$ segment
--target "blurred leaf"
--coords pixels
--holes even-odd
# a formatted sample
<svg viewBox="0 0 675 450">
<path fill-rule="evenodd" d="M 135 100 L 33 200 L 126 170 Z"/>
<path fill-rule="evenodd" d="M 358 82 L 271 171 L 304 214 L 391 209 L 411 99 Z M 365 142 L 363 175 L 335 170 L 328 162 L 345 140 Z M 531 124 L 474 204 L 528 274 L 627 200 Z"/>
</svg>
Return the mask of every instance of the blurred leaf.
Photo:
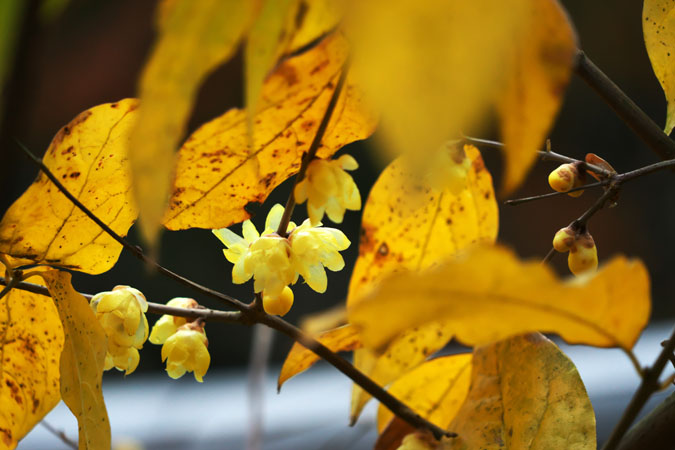
<svg viewBox="0 0 675 450">
<path fill-rule="evenodd" d="M 40 19 L 44 22 L 51 22 L 58 19 L 63 13 L 68 6 L 71 0 L 41 0 L 39 8 L 39 12 Z"/>
<path fill-rule="evenodd" d="M 546 138 L 561 105 L 566 88 L 569 82 L 577 46 L 575 33 L 565 12 L 556 0 L 531 0 L 519 38 L 510 44 L 508 51 L 513 59 L 505 90 L 498 100 L 502 136 L 506 145 L 505 158 L 504 192 L 511 192 L 521 183 L 536 158 L 539 147 Z"/>
<path fill-rule="evenodd" d="M 134 99 L 127 99 L 114 103 L 99 105 L 80 114 L 56 134 L 43 158 L 44 163 L 69 191 L 100 219 L 120 235 L 125 236 L 137 216 L 137 210 L 133 205 L 127 151 L 131 130 L 135 124 L 138 102 Z M 97 275 L 113 268 L 123 247 L 69 201 L 44 174 L 40 173 L 36 180 L 5 214 L 0 224 L 0 252 L 13 256 L 23 264 L 32 263 L 56 265 Z"/>
<path fill-rule="evenodd" d="M 296 17 L 298 24 L 289 47 L 289 51 L 295 51 L 311 43 L 320 36 L 329 32 L 337 27 L 344 13 L 344 2 L 341 0 L 301 0 L 300 8 Z"/>
<path fill-rule="evenodd" d="M 0 300 L 0 354 L 2 358 L 0 386 L 0 448 L 15 448 L 18 441 L 24 437 L 61 400 L 59 368 L 59 359 L 63 348 L 64 334 L 56 307 L 50 298 L 14 288 Z M 4 266 L 0 263 L 0 270 L 4 275 Z"/>
<path fill-rule="evenodd" d="M 351 41 L 355 43 L 354 71 L 369 97 L 382 113 L 381 135 L 384 149 L 396 153 L 410 153 L 424 157 L 448 139 L 459 137 L 461 132 L 471 132 L 493 102 L 502 87 L 508 72 L 509 52 L 526 19 L 531 0 L 514 2 L 499 0 L 458 1 L 454 0 L 371 0 L 350 2 L 350 16 L 347 25 Z"/>
<path fill-rule="evenodd" d="M 648 273 L 642 262 L 619 256 L 606 263 L 596 274 L 560 282 L 550 268 L 537 261 L 522 262 L 510 251 L 501 247 L 478 247 L 468 254 L 420 274 L 406 273 L 392 276 L 367 298 L 348 310 L 349 322 L 359 329 L 364 346 L 381 351 L 402 332 L 432 321 L 445 320 L 459 341 L 469 346 L 484 345 L 517 334 L 534 331 L 557 333 L 569 343 L 631 349 L 648 320 L 650 309 L 650 290 Z"/>
<path fill-rule="evenodd" d="M 454 419 L 457 412 L 462 405 L 468 393 L 471 377 L 472 354 L 461 354 L 441 357 L 428 361 L 396 380 L 389 389 L 389 393 L 411 408 L 422 417 L 443 428 Z M 380 404 L 377 416 L 377 424 L 378 432 L 382 433 L 394 416 L 384 405 Z"/>
<path fill-rule="evenodd" d="M 79 432 L 79 449 L 110 449 L 111 443 L 110 426 L 101 388 L 101 384 L 107 345 L 107 340 L 105 332 L 99 323 L 87 299 L 73 289 L 69 272 L 52 271 L 41 274 L 57 307 L 65 335 L 65 340 L 60 362 L 61 386 L 61 395 L 63 400 L 77 419 Z"/>
<path fill-rule="evenodd" d="M 454 193 L 450 186 L 440 191 L 435 189 L 411 172 L 411 166 L 405 158 L 398 158 L 384 170 L 371 190 L 363 214 L 359 253 L 349 287 L 348 305 L 352 306 L 394 272 L 426 270 L 476 243 L 494 243 L 498 229 L 498 211 L 490 174 L 485 167 L 479 150 L 467 144 L 463 149 L 471 162 L 464 188 Z M 444 322 L 432 322 L 407 331 L 390 343 L 385 352 L 376 358 L 363 354 L 367 350 L 356 350 L 354 365 L 383 387 L 423 362 L 430 355 L 442 348 L 452 337 L 454 329 Z M 355 420 L 371 396 L 354 384 L 350 417 Z"/>
<path fill-rule="evenodd" d="M 675 126 L 675 19 L 675 4 L 668 0 L 644 0 L 643 9 L 643 30 L 646 47 L 654 72 L 664 91 L 668 105 L 666 121 L 664 130 L 666 134 L 670 134 Z"/>
<path fill-rule="evenodd" d="M 316 363 L 320 358 L 315 353 L 303 346 L 299 342 L 295 342 L 285 360 L 278 379 L 278 390 L 290 378 L 306 370 Z M 316 336 L 316 339 L 334 352 L 353 350 L 361 345 L 356 330 L 348 324 L 341 327 L 326 331 Z"/>
<path fill-rule="evenodd" d="M 559 449 L 594 450 L 596 446 L 595 419 L 593 408 L 574 364 L 550 341 L 538 333 L 511 338 L 474 351 L 471 387 L 467 398 L 454 420 L 447 428 L 459 434 L 458 438 L 446 439 L 439 448 L 444 450 L 457 449 L 467 450 L 528 449 L 534 450 Z"/>
<path fill-rule="evenodd" d="M 245 208 L 251 202 L 262 203 L 275 187 L 299 170 L 302 156 L 309 148 L 324 114 L 348 52 L 347 43 L 341 35 L 328 36 L 318 47 L 282 63 L 264 83 L 259 109 L 254 118 L 256 129 L 253 149 L 249 145 L 245 110 L 234 109 L 200 127 L 185 143 L 179 153 L 173 193 L 164 223 L 167 228 L 175 230 L 197 227 L 210 229 L 223 228 L 251 217 Z M 321 158 L 328 158 L 344 145 L 367 137 L 373 132 L 376 120 L 362 102 L 361 94 L 348 80 L 329 124 L 318 153 Z"/>
<path fill-rule="evenodd" d="M 142 102 L 137 125 L 133 132 L 130 153 L 135 198 L 141 212 L 140 227 L 142 236 L 151 246 L 155 246 L 160 230 L 161 220 L 166 208 L 175 161 L 174 153 L 185 131 L 185 126 L 192 109 L 194 98 L 201 83 L 209 73 L 232 56 L 258 8 L 258 2 L 247 0 L 175 0 L 163 5 L 158 11 L 159 35 L 139 81 L 139 96 Z"/>
</svg>

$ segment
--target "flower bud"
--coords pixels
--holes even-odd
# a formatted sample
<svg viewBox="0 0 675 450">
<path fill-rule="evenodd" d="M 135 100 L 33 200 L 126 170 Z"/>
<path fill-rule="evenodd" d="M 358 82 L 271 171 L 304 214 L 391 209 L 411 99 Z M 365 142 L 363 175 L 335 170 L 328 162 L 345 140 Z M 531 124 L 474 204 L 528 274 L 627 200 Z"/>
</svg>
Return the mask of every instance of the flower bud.
<svg viewBox="0 0 675 450">
<path fill-rule="evenodd" d="M 294 300 L 294 294 L 290 287 L 286 286 L 282 291 L 281 294 L 275 297 L 268 295 L 263 291 L 263 308 L 267 314 L 283 316 L 289 311 L 293 304 Z"/>
<path fill-rule="evenodd" d="M 202 325 L 197 322 L 192 322 L 181 326 L 174 334 L 169 337 L 163 345 L 161 351 L 162 361 L 166 361 L 166 370 L 170 377 L 174 379 L 180 378 L 187 372 L 194 372 L 195 379 L 199 382 L 203 382 L 203 377 L 206 373 L 210 364 L 210 355 L 208 351 L 208 341 Z"/>
<path fill-rule="evenodd" d="M 556 251 L 563 253 L 569 251 L 574 242 L 575 231 L 568 227 L 566 227 L 559 230 L 555 235 L 553 241 L 553 246 Z"/>
<path fill-rule="evenodd" d="M 568 266 L 571 272 L 575 275 L 579 275 L 588 272 L 597 270 L 598 262 L 597 249 L 593 239 L 589 233 L 585 233 L 578 238 L 570 249 L 570 253 L 568 257 Z"/>
<path fill-rule="evenodd" d="M 567 192 L 574 188 L 580 187 L 584 185 L 585 172 L 580 172 L 577 164 L 571 163 L 563 164 L 549 174 L 548 181 L 551 188 L 558 192 Z M 583 189 L 579 191 L 575 191 L 568 194 L 573 197 L 578 197 L 583 193 Z"/>
</svg>

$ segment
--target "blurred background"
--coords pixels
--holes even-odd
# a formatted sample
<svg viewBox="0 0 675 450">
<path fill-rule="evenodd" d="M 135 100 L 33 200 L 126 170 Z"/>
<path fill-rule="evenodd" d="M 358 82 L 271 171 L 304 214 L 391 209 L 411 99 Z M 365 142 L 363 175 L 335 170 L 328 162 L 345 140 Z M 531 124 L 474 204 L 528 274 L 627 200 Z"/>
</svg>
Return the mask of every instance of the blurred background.
<svg viewBox="0 0 675 450">
<path fill-rule="evenodd" d="M 11 139 L 17 138 L 41 156 L 55 133 L 78 113 L 95 105 L 135 96 L 136 83 L 154 38 L 153 19 L 155 0 L 75 0 L 54 3 L 54 8 L 45 12 L 40 2 L 25 0 L 22 23 L 16 28 L 14 62 L 7 67 L 2 99 L 4 107 L 0 122 L 0 211 L 4 211 L 31 183 L 38 173 Z M 675 242 L 671 233 L 675 229 L 674 186 L 671 172 L 662 172 L 629 184 L 623 191 L 617 208 L 598 213 L 589 225 L 597 245 L 601 262 L 619 252 L 644 259 L 653 280 L 653 322 L 666 321 L 675 314 L 673 256 Z M 610 9 L 606 2 L 562 1 L 577 28 L 581 49 L 660 125 L 664 124 L 666 107 L 664 96 L 650 66 L 642 38 L 640 1 L 614 0 Z M 621 173 L 659 160 L 584 82 L 573 76 L 560 116 L 550 136 L 554 151 L 581 159 L 590 151 L 608 160 Z M 239 326 L 208 325 L 212 365 L 204 386 L 198 386 L 190 376 L 176 383 L 164 375 L 158 347 L 148 343 L 143 350 L 139 369 L 124 384 L 155 380 L 142 386 L 165 386 L 174 396 L 217 395 L 225 409 L 229 396 L 208 382 L 224 372 L 233 383 L 244 379 L 252 340 L 251 328 Z M 540 259 L 550 250 L 553 233 L 579 215 L 596 199 L 597 190 L 576 199 L 564 196 L 514 207 L 500 206 L 500 241 L 514 248 L 521 256 Z M 251 285 L 231 285 L 231 265 L 223 257 L 221 243 L 206 229 L 163 233 L 161 264 L 200 283 L 247 301 L 251 296 Z M 186 288 L 149 272 L 129 254 L 123 253 L 114 269 L 97 277 L 75 273 L 74 286 L 82 292 L 94 293 L 127 283 L 141 290 L 151 302 L 164 302 L 176 296 L 193 296 Z M 210 75 L 202 87 L 187 132 L 231 108 L 242 105 L 242 62 L 240 54 Z M 286 318 L 296 324 L 302 317 L 342 303 L 346 295 L 350 272 L 357 254 L 360 212 L 348 212 L 342 228 L 354 244 L 344 253 L 348 269 L 329 276 L 329 290 L 321 296 L 299 283 L 295 289 L 295 305 Z M 344 148 L 358 159 L 361 166 L 354 176 L 364 199 L 383 165 L 373 154 L 372 145 L 368 140 Z M 546 175 L 556 166 L 552 163 L 538 163 L 515 196 L 520 197 L 549 192 Z M 273 376 L 291 345 L 290 340 L 277 335 L 271 357 Z M 260 225 L 271 204 L 285 202 L 290 186 L 287 182 L 277 188 L 254 221 Z M 502 164 L 497 151 L 485 148 L 482 152 L 498 186 Z M 345 395 L 336 400 L 342 409 L 334 419 L 337 432 L 347 424 L 348 389 L 343 389 Z M 325 383 L 317 382 L 315 396 L 304 396 L 308 403 L 324 395 L 320 385 L 328 386 L 341 376 L 327 367 Z M 559 255 L 552 262 L 562 275 L 567 273 L 565 258 Z M 111 386 L 123 379 L 122 373 L 114 372 L 104 375 Z M 219 307 L 206 298 L 196 298 L 205 307 Z M 186 395 L 172 386 L 192 386 Z M 130 229 L 130 240 L 138 242 L 135 228 Z M 245 417 L 245 411 L 232 411 L 227 415 Z M 305 212 L 303 206 L 295 210 L 299 221 Z M 497 134 L 488 132 L 482 138 L 499 139 Z M 296 443 L 294 448 L 320 448 Z M 115 415 L 111 408 L 111 419 L 115 435 Z M 622 409 L 620 398 L 613 409 Z"/>
</svg>

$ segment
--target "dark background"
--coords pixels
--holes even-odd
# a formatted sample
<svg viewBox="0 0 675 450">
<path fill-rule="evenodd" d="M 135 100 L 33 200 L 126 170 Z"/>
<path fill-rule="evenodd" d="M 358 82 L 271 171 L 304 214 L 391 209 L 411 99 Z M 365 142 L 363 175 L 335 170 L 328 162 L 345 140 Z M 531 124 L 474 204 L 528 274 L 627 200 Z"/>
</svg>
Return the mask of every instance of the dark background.
<svg viewBox="0 0 675 450">
<path fill-rule="evenodd" d="M 36 153 L 43 154 L 55 132 L 80 112 L 95 105 L 134 96 L 137 78 L 152 45 L 154 0 L 95 1 L 72 0 L 62 15 L 48 24 L 38 19 L 35 3 L 29 2 L 14 64 L 5 92 L 5 112 L 0 131 L 0 211 L 4 211 L 31 183 L 37 172 L 10 139 L 16 137 Z M 622 191 L 619 207 L 601 212 L 592 219 L 590 227 L 597 244 L 601 262 L 619 252 L 644 259 L 652 276 L 654 304 L 653 320 L 672 317 L 675 312 L 672 296 L 675 286 L 673 264 L 675 209 L 671 207 L 674 190 L 672 172 L 664 172 L 633 182 Z M 592 60 L 661 126 L 665 121 L 666 106 L 662 90 L 654 76 L 643 43 L 641 27 L 641 1 L 617 0 L 610 2 L 563 1 L 577 29 L 581 46 Z M 642 143 L 582 81 L 573 76 L 559 119 L 551 135 L 554 150 L 579 159 L 591 151 L 609 160 L 620 173 L 658 161 L 658 157 Z M 586 193 L 578 200 L 565 196 L 515 207 L 500 207 L 500 241 L 515 248 L 522 257 L 542 258 L 549 249 L 554 232 L 582 213 L 597 197 L 599 191 Z M 251 285 L 237 286 L 230 283 L 231 264 L 223 258 L 221 243 L 206 229 L 163 233 L 161 263 L 193 280 L 247 301 L 251 295 Z M 194 295 L 184 287 L 162 277 L 148 273 L 136 259 L 124 252 L 113 270 L 97 277 L 75 274 L 74 284 L 81 292 L 94 293 L 112 288 L 115 284 L 129 284 L 142 290 L 150 301 L 164 302 L 173 297 Z M 212 74 L 201 89 L 188 131 L 242 103 L 241 54 Z M 299 283 L 294 289 L 297 301 L 287 317 L 294 324 L 303 316 L 339 304 L 346 296 L 348 279 L 357 251 L 360 212 L 348 212 L 342 228 L 354 244 L 345 254 L 348 269 L 329 276 L 329 293 L 320 296 Z M 213 368 L 246 364 L 252 335 L 250 329 L 242 326 L 208 325 Z M 355 155 L 361 164 L 355 176 L 364 200 L 379 171 L 368 142 L 349 145 L 346 150 Z M 515 196 L 520 197 L 549 192 L 546 176 L 556 165 L 539 162 Z M 162 370 L 158 347 L 147 343 L 142 353 L 139 371 Z M 500 160 L 497 151 L 486 149 L 482 152 L 499 186 Z M 272 203 L 284 202 L 290 188 L 288 182 L 277 189 L 262 210 L 267 211 Z M 283 337 L 276 341 L 272 360 L 281 361 L 291 343 Z M 565 257 L 557 256 L 553 262 L 560 273 L 567 274 Z M 218 307 L 208 299 L 196 298 L 205 306 Z M 134 227 L 129 239 L 138 240 Z M 499 138 L 488 133 L 483 138 Z M 264 221 L 264 213 L 254 221 Z M 108 376 L 121 377 L 119 372 Z"/>
</svg>

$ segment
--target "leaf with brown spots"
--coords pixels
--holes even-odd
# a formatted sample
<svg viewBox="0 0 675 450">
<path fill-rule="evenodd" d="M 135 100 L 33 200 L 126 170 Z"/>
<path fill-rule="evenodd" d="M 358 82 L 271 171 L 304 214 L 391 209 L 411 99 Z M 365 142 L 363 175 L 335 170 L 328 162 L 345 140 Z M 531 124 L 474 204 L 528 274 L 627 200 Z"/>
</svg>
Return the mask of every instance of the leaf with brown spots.
<svg viewBox="0 0 675 450">
<path fill-rule="evenodd" d="M 349 287 L 348 305 L 352 306 L 394 271 L 424 271 L 476 243 L 491 243 L 495 241 L 498 229 L 498 211 L 490 174 L 486 169 L 479 151 L 474 146 L 465 146 L 464 150 L 471 163 L 465 188 L 455 193 L 448 187 L 439 192 L 413 174 L 403 158 L 397 159 L 382 173 L 370 192 L 363 215 L 359 253 Z M 427 357 L 442 348 L 451 338 L 453 333 L 445 323 L 433 322 L 404 333 L 390 344 L 388 349 L 377 358 L 366 355 L 364 349 L 355 352 L 355 365 L 375 381 L 383 386 L 425 361 Z M 356 419 L 371 396 L 354 384 L 351 412 L 352 421 Z"/>
<path fill-rule="evenodd" d="M 111 443 L 110 426 L 101 388 L 102 377 L 107 346 L 106 334 L 96 317 L 86 298 L 74 290 L 71 284 L 71 274 L 61 271 L 52 271 L 41 274 L 46 283 L 58 311 L 64 331 L 65 340 L 60 360 L 61 390 L 62 399 L 77 419 L 79 432 L 79 450 L 110 449 Z"/>
<path fill-rule="evenodd" d="M 501 131 L 506 147 L 504 155 L 505 159 L 504 192 L 510 192 L 519 185 L 536 158 L 537 151 L 550 129 L 561 105 L 564 93 L 570 78 L 577 46 L 575 32 L 565 12 L 557 0 L 530 0 L 528 12 L 523 19 L 523 25 L 519 30 L 518 38 L 511 41 L 516 43 L 510 46 L 507 52 L 512 58 L 507 74 L 506 87 L 498 98 L 498 106 L 500 117 Z"/>
<path fill-rule="evenodd" d="M 14 289 L 0 300 L 0 406 L 0 448 L 14 449 L 18 443 L 61 399 L 60 388 L 59 364 L 64 338 L 58 311 L 49 297 Z M 1 273 L 4 273 L 4 266 L 0 264 Z"/>
<path fill-rule="evenodd" d="M 341 35 L 332 35 L 310 51 L 286 61 L 273 72 L 264 84 L 258 110 L 254 118 L 255 130 L 253 148 L 249 147 L 245 110 L 234 109 L 198 128 L 180 149 L 172 198 L 165 219 L 166 227 L 173 230 L 197 227 L 212 229 L 225 227 L 251 217 L 244 207 L 250 202 L 262 202 L 275 187 L 299 170 L 303 153 L 307 151 L 325 111 L 348 51 L 346 40 Z M 348 81 L 338 103 L 318 152 L 318 157 L 327 158 L 348 143 L 368 137 L 374 131 L 375 119 L 364 106 L 359 91 Z"/>
<path fill-rule="evenodd" d="M 380 352 L 402 332 L 429 322 L 444 320 L 460 342 L 470 346 L 483 345 L 517 334 L 536 331 L 556 333 L 570 343 L 631 349 L 647 323 L 650 311 L 650 286 L 648 273 L 642 262 L 618 256 L 607 262 L 596 274 L 560 281 L 551 268 L 536 261 L 521 262 L 514 253 L 500 246 L 481 246 L 422 273 L 402 273 L 391 276 L 366 298 L 348 309 L 349 322 L 358 328 L 364 346 Z"/>
<path fill-rule="evenodd" d="M 139 96 L 142 101 L 138 123 L 133 133 L 130 155 L 133 176 L 134 194 L 141 211 L 140 229 L 144 238 L 152 246 L 156 244 L 170 191 L 171 179 L 175 164 L 175 152 L 184 133 L 198 88 L 207 75 L 234 54 L 243 35 L 250 25 L 258 6 L 258 1 L 242 0 L 176 0 L 163 3 L 159 11 L 158 37 L 139 82 Z"/>
<path fill-rule="evenodd" d="M 454 419 L 446 428 L 459 434 L 457 438 L 447 439 L 439 446 L 439 450 L 462 450 L 483 449 L 487 450 L 556 449 L 592 450 L 596 448 L 595 416 L 583 383 L 573 363 L 549 340 L 537 333 L 512 338 L 474 350 L 471 386 L 466 400 Z"/>
<path fill-rule="evenodd" d="M 308 369 L 318 361 L 320 357 L 296 341 L 291 349 L 285 360 L 278 379 L 278 390 L 290 378 Z M 356 330 L 349 325 L 348 325 L 326 331 L 316 336 L 317 340 L 330 349 L 335 352 L 342 351 L 350 351 L 360 347 L 360 342 Z"/>
<path fill-rule="evenodd" d="M 396 397 L 424 418 L 443 428 L 452 421 L 463 403 L 468 393 L 471 376 L 472 354 L 461 354 L 457 355 L 445 356 L 428 361 L 396 380 L 389 388 L 389 393 Z M 377 416 L 377 426 L 378 430 L 381 434 L 394 416 L 384 405 L 380 404 Z"/>
<path fill-rule="evenodd" d="M 121 236 L 125 236 L 137 216 L 137 211 L 133 204 L 127 150 L 131 131 L 136 119 L 138 100 L 126 99 L 115 103 L 96 106 L 80 114 L 57 133 L 43 158 L 43 162 L 68 190 L 99 218 Z M 18 259 L 20 263 L 50 264 L 93 274 L 98 274 L 113 268 L 123 247 L 105 232 L 66 198 L 44 174 L 40 173 L 36 180 L 5 214 L 0 225 L 0 252 Z"/>
<path fill-rule="evenodd" d="M 643 31 L 646 48 L 655 74 L 664 91 L 667 102 L 667 109 L 666 122 L 664 130 L 666 134 L 670 134 L 675 126 L 675 4 L 668 0 L 645 0 L 643 6 Z"/>
</svg>

